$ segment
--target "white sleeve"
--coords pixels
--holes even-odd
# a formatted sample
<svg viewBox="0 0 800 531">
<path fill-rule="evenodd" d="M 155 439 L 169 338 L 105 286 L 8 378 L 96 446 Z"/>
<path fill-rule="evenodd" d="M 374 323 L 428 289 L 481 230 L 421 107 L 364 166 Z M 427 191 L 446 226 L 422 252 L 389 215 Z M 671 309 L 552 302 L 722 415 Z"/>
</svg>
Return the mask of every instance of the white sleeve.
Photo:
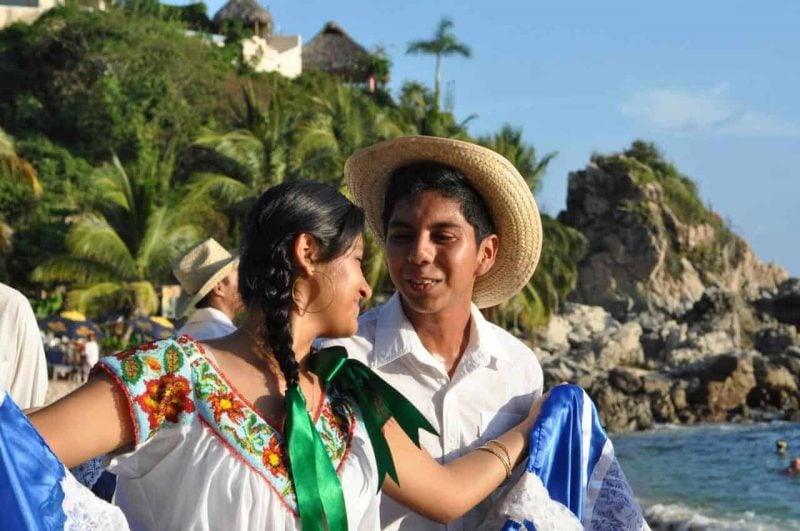
<svg viewBox="0 0 800 531">
<path fill-rule="evenodd" d="M 27 300 L 21 293 L 6 287 L 3 294 L 6 298 L 0 317 L 0 341 L 7 349 L 3 365 L 8 374 L 0 375 L 5 382 L 8 392 L 21 409 L 44 405 L 48 385 L 47 366 L 43 345 L 34 313 Z"/>
</svg>

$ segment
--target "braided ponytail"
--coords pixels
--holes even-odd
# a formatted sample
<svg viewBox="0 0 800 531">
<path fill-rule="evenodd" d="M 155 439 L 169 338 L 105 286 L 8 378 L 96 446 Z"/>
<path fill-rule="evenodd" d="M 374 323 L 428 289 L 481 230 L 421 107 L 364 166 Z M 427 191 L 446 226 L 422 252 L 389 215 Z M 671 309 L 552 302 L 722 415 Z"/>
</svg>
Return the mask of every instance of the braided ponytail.
<svg viewBox="0 0 800 531">
<path fill-rule="evenodd" d="M 299 382 L 299 366 L 293 350 L 293 338 L 289 320 L 293 302 L 291 292 L 295 274 L 292 256 L 294 243 L 299 234 L 308 234 L 314 237 L 318 245 L 317 259 L 322 262 L 330 261 L 345 253 L 364 229 L 363 211 L 334 189 L 313 181 L 291 181 L 272 187 L 261 195 L 249 213 L 243 229 L 239 270 L 239 291 L 247 307 L 259 307 L 265 315 L 266 338 L 289 388 Z"/>
<path fill-rule="evenodd" d="M 264 288 L 262 294 L 261 307 L 265 316 L 265 322 L 269 344 L 284 376 L 287 388 L 298 384 L 299 378 L 299 366 L 292 348 L 293 344 L 293 338 L 289 323 L 289 318 L 292 302 L 291 292 L 293 279 L 291 260 L 287 251 L 288 245 L 281 245 L 274 248 L 270 265 L 267 269 Z"/>
</svg>

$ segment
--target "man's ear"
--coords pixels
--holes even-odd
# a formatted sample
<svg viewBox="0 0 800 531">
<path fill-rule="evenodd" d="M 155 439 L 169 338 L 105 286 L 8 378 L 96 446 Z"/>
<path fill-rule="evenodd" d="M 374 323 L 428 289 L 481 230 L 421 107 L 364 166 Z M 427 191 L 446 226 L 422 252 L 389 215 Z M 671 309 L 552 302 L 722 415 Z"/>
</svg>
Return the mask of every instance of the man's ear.
<svg viewBox="0 0 800 531">
<path fill-rule="evenodd" d="M 315 257 L 317 253 L 318 245 L 315 238 L 311 235 L 306 233 L 302 233 L 295 238 L 293 249 L 293 257 L 296 266 L 303 275 L 309 275 L 314 271 Z"/>
<path fill-rule="evenodd" d="M 476 277 L 484 276 L 494 265 L 500 245 L 499 236 L 495 234 L 490 234 L 483 239 L 480 244 L 478 250 L 478 267 L 476 271 Z"/>
</svg>

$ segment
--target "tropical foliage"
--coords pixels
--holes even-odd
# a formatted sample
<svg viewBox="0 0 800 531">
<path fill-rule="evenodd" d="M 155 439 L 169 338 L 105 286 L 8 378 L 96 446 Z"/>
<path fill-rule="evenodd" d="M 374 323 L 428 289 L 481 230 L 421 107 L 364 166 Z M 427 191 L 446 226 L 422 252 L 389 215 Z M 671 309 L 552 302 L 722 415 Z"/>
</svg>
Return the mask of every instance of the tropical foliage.
<svg viewBox="0 0 800 531">
<path fill-rule="evenodd" d="M 458 41 L 452 30 L 454 24 L 452 20 L 446 17 L 442 17 L 438 23 L 433 38 L 429 40 L 419 40 L 413 41 L 407 46 L 407 54 L 421 54 L 434 55 L 436 59 L 435 65 L 434 102 L 438 110 L 440 108 L 441 82 L 441 60 L 443 56 L 458 55 L 469 58 L 471 55 L 471 50 L 469 46 Z"/>
<path fill-rule="evenodd" d="M 56 8 L 30 26 L 15 25 L 0 32 L 0 124 L 8 133 L 0 133 L 0 218 L 15 244 L 1 254 L 0 279 L 25 289 L 67 287 L 66 306 L 94 317 L 113 311 L 131 314 L 155 312 L 159 285 L 172 282 L 170 264 L 188 245 L 211 235 L 229 247 L 236 246 L 242 220 L 254 198 L 264 189 L 287 180 L 308 178 L 343 189 L 343 163 L 355 150 L 388 138 L 414 133 L 474 140 L 497 150 L 516 165 L 534 192 L 555 152 L 541 156 L 523 139 L 522 130 L 506 125 L 495 134 L 473 139 L 468 128 L 472 115 L 460 121 L 439 106 L 439 61 L 450 54 L 469 55 L 469 48 L 454 39 L 451 20 L 442 19 L 433 40 L 412 43 L 408 50 L 437 55 L 437 75 L 433 89 L 415 81 L 406 81 L 395 98 L 384 89 L 373 93 L 320 72 L 306 73 L 294 80 L 249 71 L 238 61 L 235 39 L 221 49 L 186 33 L 187 28 L 202 29 L 206 10 L 196 5 L 185 12 L 160 7 L 154 0 L 131 0 L 106 12 Z M 554 219 L 545 216 L 545 246 L 541 264 L 531 284 L 517 298 L 496 310 L 495 318 L 524 334 L 541 322 L 575 284 L 575 263 L 583 247 L 580 237 Z M 379 245 L 368 236 L 365 271 L 378 303 L 392 291 Z M 391 62 L 384 52 L 376 63 L 383 84 L 389 80 Z"/>
</svg>

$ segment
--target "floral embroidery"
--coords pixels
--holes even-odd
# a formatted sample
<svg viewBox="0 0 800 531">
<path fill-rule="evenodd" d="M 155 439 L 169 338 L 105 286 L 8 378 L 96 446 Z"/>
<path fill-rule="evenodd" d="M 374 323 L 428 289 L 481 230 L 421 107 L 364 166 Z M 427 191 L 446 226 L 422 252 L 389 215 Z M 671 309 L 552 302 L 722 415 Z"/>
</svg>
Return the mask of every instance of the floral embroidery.
<svg viewBox="0 0 800 531">
<path fill-rule="evenodd" d="M 271 471 L 274 475 L 281 476 L 288 476 L 287 470 L 285 464 L 285 456 L 277 438 L 274 437 L 270 439 L 269 445 L 264 448 L 262 455 L 262 461 L 265 467 Z"/>
<path fill-rule="evenodd" d="M 121 365 L 121 376 L 124 381 L 128 383 L 134 384 L 141 378 L 143 371 L 143 365 L 142 360 L 138 357 L 131 356 L 122 360 Z"/>
<path fill-rule="evenodd" d="M 209 396 L 215 422 L 220 424 L 222 415 L 226 414 L 233 423 L 238 424 L 246 419 L 243 410 L 244 405 L 233 393 L 220 391 L 216 391 Z"/>
<path fill-rule="evenodd" d="M 164 353 L 163 360 L 166 372 L 179 372 L 184 364 L 184 357 L 181 352 L 181 350 L 174 346 L 168 346 Z"/>
<path fill-rule="evenodd" d="M 150 428 L 154 430 L 160 427 L 163 421 L 166 420 L 171 423 L 177 423 L 182 412 L 191 413 L 195 411 L 195 405 L 190 396 L 191 391 L 189 381 L 184 377 L 169 373 L 156 380 L 145 380 L 145 392 L 135 397 L 135 402 L 139 404 L 143 411 L 147 414 Z"/>
<path fill-rule="evenodd" d="M 187 425 L 200 419 L 219 437 L 228 449 L 236 454 L 265 479 L 272 489 L 281 496 L 287 507 L 296 512 L 296 497 L 291 479 L 283 436 L 238 395 L 201 351 L 199 347 L 188 335 L 147 344 L 103 359 L 99 365 L 117 376 L 130 397 L 131 406 L 138 433 L 137 443 L 148 440 L 165 426 Z M 331 392 L 325 396 L 316 427 L 335 468 L 339 468 L 347 455 L 356 418 L 354 408 L 347 399 Z"/>
</svg>

